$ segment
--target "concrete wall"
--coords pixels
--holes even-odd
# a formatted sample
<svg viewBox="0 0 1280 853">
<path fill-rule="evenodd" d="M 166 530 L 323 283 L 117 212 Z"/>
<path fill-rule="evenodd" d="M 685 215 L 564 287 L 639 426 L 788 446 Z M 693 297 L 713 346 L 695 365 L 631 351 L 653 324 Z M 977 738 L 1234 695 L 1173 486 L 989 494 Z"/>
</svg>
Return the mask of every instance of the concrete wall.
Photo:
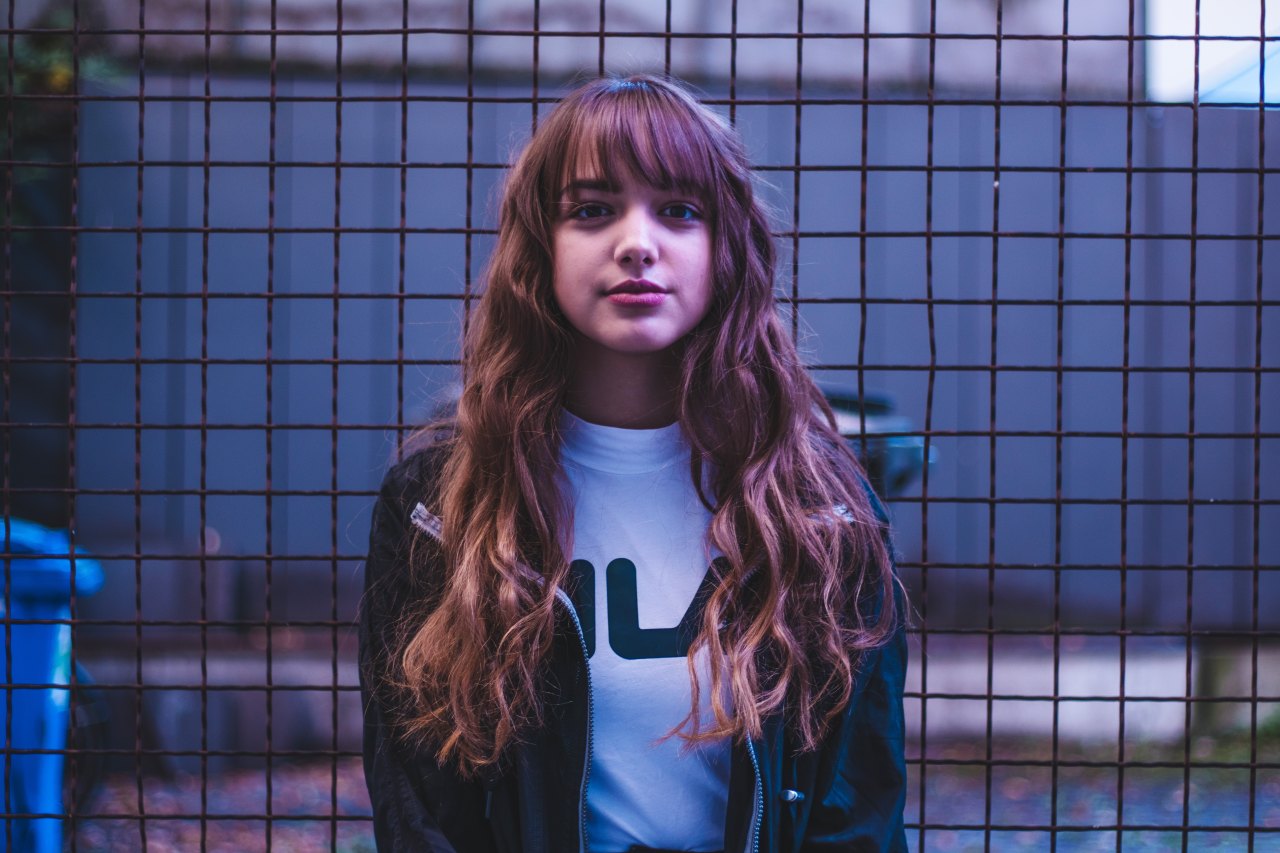
<svg viewBox="0 0 1280 853">
<path fill-rule="evenodd" d="M 537 32 L 538 67 L 548 80 L 579 74 L 600 52 L 599 31 L 610 35 L 601 62 L 614 69 L 663 67 L 669 49 L 671 70 L 682 78 L 726 79 L 734 62 L 739 81 L 794 83 L 797 57 L 802 51 L 805 81 L 815 84 L 853 84 L 863 78 L 863 51 L 869 43 L 868 81 L 879 87 L 920 87 L 930 78 L 930 29 L 936 34 L 933 59 L 936 83 L 940 88 L 991 93 L 999 57 L 1005 94 L 1060 89 L 1062 35 L 1085 39 L 1072 43 L 1067 56 L 1068 90 L 1111 98 L 1126 97 L 1129 63 L 1128 42 L 1113 39 L 1130 33 L 1130 4 L 1091 0 L 1005 0 L 967 0 L 852 3 L 841 0 L 808 0 L 803 4 L 773 0 L 694 0 L 666 4 L 649 0 L 613 0 L 603 5 L 595 0 L 542 0 L 537 17 L 530 0 L 443 0 L 405 3 L 400 0 L 354 0 L 320 4 L 306 0 L 242 0 L 210 6 L 208 50 L 215 64 L 267 63 L 272 55 L 273 8 L 277 61 L 326 69 L 362 66 L 398 74 L 402 61 L 441 73 L 525 73 L 532 66 Z M 155 61 L 201 62 L 206 49 L 204 0 L 171 0 L 145 7 L 146 52 Z M 138 29 L 139 0 L 123 0 L 94 10 L 105 29 Z M 137 36 L 113 35 L 103 39 L 112 52 L 133 57 L 139 48 Z M 1141 91 L 1142 42 L 1136 44 L 1134 67 Z M 1134 12 L 1133 32 L 1143 32 L 1142 4 Z M 801 47 L 796 32 L 810 33 Z M 1009 38 L 997 47 L 996 32 Z M 407 17 L 409 35 L 401 35 Z"/>
</svg>

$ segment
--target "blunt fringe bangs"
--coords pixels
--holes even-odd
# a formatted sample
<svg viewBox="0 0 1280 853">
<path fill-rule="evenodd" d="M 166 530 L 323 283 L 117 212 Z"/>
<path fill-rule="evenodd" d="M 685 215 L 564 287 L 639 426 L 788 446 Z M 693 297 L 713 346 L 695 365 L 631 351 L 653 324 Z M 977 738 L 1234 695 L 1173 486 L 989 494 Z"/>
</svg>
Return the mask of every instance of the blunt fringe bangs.
<svg viewBox="0 0 1280 853">
<path fill-rule="evenodd" d="M 591 177 L 614 178 L 625 173 L 655 188 L 688 191 L 714 202 L 723 179 L 720 163 L 724 157 L 723 148 L 732 138 L 732 130 L 716 114 L 697 106 L 691 95 L 673 87 L 657 87 L 644 82 L 614 81 L 587 91 L 578 109 L 564 112 L 567 145 L 559 149 L 563 156 L 546 164 L 541 192 L 544 205 L 554 205 L 564 184 L 592 169 L 599 172 Z"/>
</svg>

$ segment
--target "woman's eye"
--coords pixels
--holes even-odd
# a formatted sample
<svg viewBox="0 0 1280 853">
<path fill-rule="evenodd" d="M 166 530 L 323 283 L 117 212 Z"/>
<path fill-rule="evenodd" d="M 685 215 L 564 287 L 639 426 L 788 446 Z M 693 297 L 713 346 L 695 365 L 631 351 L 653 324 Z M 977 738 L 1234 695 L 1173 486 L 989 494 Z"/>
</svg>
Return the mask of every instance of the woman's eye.
<svg viewBox="0 0 1280 853">
<path fill-rule="evenodd" d="M 677 203 L 669 205 L 662 210 L 663 214 L 680 220 L 691 221 L 702 218 L 700 212 L 692 206 L 684 203 Z"/>
<path fill-rule="evenodd" d="M 608 209 L 603 205 L 596 203 L 582 203 L 573 205 L 570 209 L 568 214 L 569 218 L 576 219 L 588 219 L 597 218 L 608 214 Z"/>
</svg>

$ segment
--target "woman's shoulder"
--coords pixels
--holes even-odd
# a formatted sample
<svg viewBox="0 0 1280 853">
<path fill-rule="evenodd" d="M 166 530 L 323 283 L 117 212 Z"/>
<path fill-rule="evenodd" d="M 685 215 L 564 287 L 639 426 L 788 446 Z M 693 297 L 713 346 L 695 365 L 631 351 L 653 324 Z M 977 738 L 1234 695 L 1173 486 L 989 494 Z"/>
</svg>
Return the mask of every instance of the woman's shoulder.
<svg viewBox="0 0 1280 853">
<path fill-rule="evenodd" d="M 439 430 L 424 430 L 401 446 L 398 459 L 388 466 L 371 520 L 369 552 L 365 565 L 365 596 L 363 610 L 376 623 L 392 624 L 412 605 L 432 592 L 433 572 L 425 571 L 438 562 L 438 544 L 429 536 L 420 535 L 423 526 L 418 521 L 436 508 L 441 474 L 450 452 L 450 433 Z"/>
<path fill-rule="evenodd" d="M 813 509 L 820 512 L 825 510 L 851 523 L 859 523 L 886 529 L 890 523 L 890 517 L 884 504 L 874 487 L 863 463 L 844 438 L 815 417 L 811 428 L 810 439 L 818 450 L 818 457 L 825 462 L 833 480 L 838 481 L 853 503 L 826 504 L 812 496 L 805 496 Z"/>
<path fill-rule="evenodd" d="M 398 452 L 399 458 L 389 465 L 383 478 L 371 521 L 370 540 L 370 569 L 377 574 L 392 574 L 394 569 L 408 562 L 408 555 L 416 540 L 415 528 L 422 528 L 420 521 L 423 517 L 438 517 L 442 474 L 452 448 L 451 432 L 444 429 L 424 429 L 402 445 Z"/>
<path fill-rule="evenodd" d="M 442 472 L 452 450 L 453 430 L 445 425 L 420 430 L 399 448 L 398 458 L 387 467 L 380 491 L 380 500 L 397 509 L 398 517 L 407 518 L 419 502 L 430 509 L 437 505 Z"/>
</svg>

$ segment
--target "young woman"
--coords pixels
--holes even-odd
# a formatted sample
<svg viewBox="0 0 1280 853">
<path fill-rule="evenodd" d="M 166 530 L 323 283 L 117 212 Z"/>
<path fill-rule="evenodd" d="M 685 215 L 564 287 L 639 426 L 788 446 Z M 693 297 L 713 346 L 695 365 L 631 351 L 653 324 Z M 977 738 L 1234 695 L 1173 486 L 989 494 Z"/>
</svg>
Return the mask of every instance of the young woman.
<svg viewBox="0 0 1280 853">
<path fill-rule="evenodd" d="M 905 849 L 902 694 L 905 665 L 904 608 L 888 550 L 885 516 L 775 311 L 775 247 L 738 134 L 679 85 L 653 76 L 591 81 L 566 97 L 543 123 L 511 169 L 503 195 L 498 241 L 464 348 L 464 385 L 454 418 L 424 430 L 386 477 L 373 519 L 360 633 L 366 770 L 380 851 L 833 851 Z"/>
</svg>

